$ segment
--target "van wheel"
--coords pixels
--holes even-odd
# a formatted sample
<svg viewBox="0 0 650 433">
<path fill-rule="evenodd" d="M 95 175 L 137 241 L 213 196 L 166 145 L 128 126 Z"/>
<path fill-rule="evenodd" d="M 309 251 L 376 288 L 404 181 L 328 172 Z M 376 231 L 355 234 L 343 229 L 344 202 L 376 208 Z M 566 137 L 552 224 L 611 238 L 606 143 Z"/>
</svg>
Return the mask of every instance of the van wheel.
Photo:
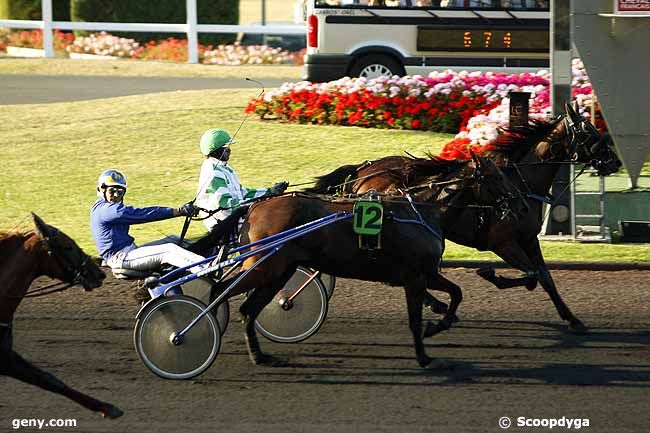
<svg viewBox="0 0 650 433">
<path fill-rule="evenodd" d="M 350 75 L 353 77 L 364 77 L 370 79 L 382 76 L 405 75 L 404 67 L 392 57 L 380 54 L 372 54 L 359 58 L 350 71 Z"/>
</svg>

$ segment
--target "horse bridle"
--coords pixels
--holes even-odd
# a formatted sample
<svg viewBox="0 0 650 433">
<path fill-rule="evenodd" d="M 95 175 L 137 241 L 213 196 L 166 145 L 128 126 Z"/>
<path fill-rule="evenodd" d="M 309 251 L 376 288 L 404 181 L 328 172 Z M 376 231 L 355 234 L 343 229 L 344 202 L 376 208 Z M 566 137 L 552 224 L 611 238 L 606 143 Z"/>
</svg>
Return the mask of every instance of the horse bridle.
<svg viewBox="0 0 650 433">
<path fill-rule="evenodd" d="M 43 239 L 48 256 L 52 257 L 62 269 L 64 283 L 56 282 L 47 286 L 37 289 L 28 292 L 24 297 L 38 297 L 65 290 L 74 285 L 82 283 L 84 278 L 84 270 L 90 259 L 92 258 L 81 251 L 80 263 L 74 263 L 63 250 L 63 248 L 58 242 L 58 238 L 59 230 L 54 227 L 48 227 L 48 231 L 53 232 L 53 234 L 43 235 Z"/>
<path fill-rule="evenodd" d="M 494 199 L 496 204 L 492 206 L 479 206 L 482 207 L 487 207 L 495 209 L 501 220 L 507 218 L 509 214 L 513 212 L 512 210 L 511 203 L 515 200 L 522 200 L 525 204 L 525 196 L 519 189 L 515 187 L 516 193 L 509 191 L 497 195 Z M 481 188 L 487 176 L 483 174 L 480 168 L 475 166 L 471 177 L 470 175 L 466 180 L 472 179 L 474 184 L 471 188 L 474 189 L 476 195 L 480 197 L 481 192 Z"/>
<path fill-rule="evenodd" d="M 581 157 L 580 153 L 591 162 L 595 159 L 594 156 L 600 148 L 600 140 L 601 135 L 592 123 L 582 117 L 579 122 L 575 123 L 570 115 L 565 115 L 564 121 L 566 126 L 566 132 L 569 143 L 569 155 L 572 161 L 576 161 Z"/>
</svg>

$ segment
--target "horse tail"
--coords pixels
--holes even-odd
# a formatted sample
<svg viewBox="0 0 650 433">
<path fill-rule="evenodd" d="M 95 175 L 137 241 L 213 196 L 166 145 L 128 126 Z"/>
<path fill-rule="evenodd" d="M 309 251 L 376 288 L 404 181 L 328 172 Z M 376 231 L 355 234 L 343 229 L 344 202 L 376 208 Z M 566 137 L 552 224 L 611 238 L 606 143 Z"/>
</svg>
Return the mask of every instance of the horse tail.
<svg viewBox="0 0 650 433">
<path fill-rule="evenodd" d="M 334 194 L 339 187 L 344 187 L 347 182 L 357 177 L 359 165 L 344 165 L 325 175 L 314 178 L 316 179 L 315 186 L 303 190 L 306 192 L 318 194 Z"/>
</svg>

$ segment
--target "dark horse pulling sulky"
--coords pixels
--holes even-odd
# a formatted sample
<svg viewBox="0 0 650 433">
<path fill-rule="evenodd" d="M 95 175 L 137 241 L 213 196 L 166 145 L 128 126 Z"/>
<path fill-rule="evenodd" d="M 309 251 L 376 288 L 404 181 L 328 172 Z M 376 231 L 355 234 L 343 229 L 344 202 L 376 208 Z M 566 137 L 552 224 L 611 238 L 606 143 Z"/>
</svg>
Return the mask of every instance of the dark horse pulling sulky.
<svg viewBox="0 0 650 433">
<path fill-rule="evenodd" d="M 389 196 L 383 198 L 385 214 L 381 236 L 381 248 L 370 253 L 360 248 L 353 230 L 353 222 L 349 219 L 285 243 L 278 252 L 260 265 L 258 256 L 249 257 L 244 263 L 243 269 L 255 267 L 237 286 L 237 292 L 250 292 L 241 309 L 250 359 L 256 364 L 273 362 L 271 357 L 262 352 L 256 334 L 254 325 L 256 318 L 300 265 L 320 269 L 332 275 L 404 286 L 410 327 L 414 341 L 417 362 L 423 367 L 437 365 L 424 351 L 422 323 L 422 302 L 426 288 L 444 291 L 450 295 L 451 301 L 446 315 L 435 325 L 430 324 L 424 334 L 431 335 L 449 328 L 454 314 L 463 297 L 460 288 L 436 272 L 444 249 L 444 243 L 439 225 L 440 218 L 452 218 L 460 214 L 468 203 L 480 203 L 484 205 L 497 205 L 504 215 L 516 216 L 509 206 L 518 191 L 503 175 L 493 162 L 480 157 L 474 157 L 475 169 L 463 182 L 454 198 L 443 204 L 428 203 L 435 191 L 424 183 L 415 194 L 415 204 L 409 197 Z M 302 194 L 297 194 L 270 199 L 252 206 L 242 229 L 242 237 L 252 243 L 268 238 L 296 226 L 337 213 L 351 214 L 355 200 L 334 200 Z"/>
<path fill-rule="evenodd" d="M 528 126 L 512 128 L 508 138 L 498 142 L 488 156 L 495 159 L 508 177 L 526 196 L 530 212 L 514 224 L 494 217 L 492 213 L 483 209 L 467 208 L 453 218 L 442 216 L 441 225 L 446 238 L 454 242 L 481 250 L 490 250 L 514 267 L 527 273 L 524 277 L 513 279 L 497 276 L 492 268 L 478 270 L 478 274 L 502 289 L 524 285 L 531 291 L 540 283 L 553 302 L 561 318 L 567 321 L 571 330 L 584 331 L 586 327 L 571 311 L 560 296 L 544 260 L 537 236 L 541 230 L 543 203 L 549 201 L 547 194 L 562 163 L 572 162 L 591 165 L 603 176 L 616 172 L 622 164 L 611 148 L 608 136 L 603 136 L 570 105 L 566 105 L 566 114 L 548 122 L 534 122 Z M 417 181 L 422 166 L 439 167 L 437 181 L 452 179 L 465 167 L 468 161 L 459 161 L 455 164 L 441 164 L 439 158 L 408 158 L 397 156 L 392 156 L 359 165 L 347 165 L 319 178 L 316 186 L 308 191 L 319 193 L 326 193 L 338 188 L 344 193 L 362 193 L 371 189 L 379 191 L 391 191 Z M 441 305 L 439 301 L 432 299 L 433 306 Z"/>
<path fill-rule="evenodd" d="M 34 366 L 12 350 L 12 324 L 14 313 L 23 298 L 31 296 L 27 291 L 33 280 L 39 276 L 44 275 L 63 281 L 69 285 L 32 295 L 36 296 L 62 290 L 74 284 L 81 284 L 87 292 L 101 285 L 105 275 L 89 256 L 82 251 L 73 240 L 54 227 L 46 224 L 37 216 L 33 214 L 36 231 L 24 233 L 12 232 L 0 233 L 0 374 L 9 376 L 52 392 L 65 396 L 92 411 L 99 412 L 105 417 L 112 418 L 120 417 L 124 412 L 109 403 L 102 402 L 69 387 L 53 375 Z"/>
</svg>

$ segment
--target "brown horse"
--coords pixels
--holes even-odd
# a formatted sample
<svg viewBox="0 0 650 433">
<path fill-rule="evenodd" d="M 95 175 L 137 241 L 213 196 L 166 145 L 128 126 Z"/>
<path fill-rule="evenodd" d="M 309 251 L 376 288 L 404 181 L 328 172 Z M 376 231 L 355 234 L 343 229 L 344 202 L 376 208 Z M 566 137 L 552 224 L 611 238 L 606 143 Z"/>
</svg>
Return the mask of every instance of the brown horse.
<svg viewBox="0 0 650 433">
<path fill-rule="evenodd" d="M 474 175 L 463 181 L 460 190 L 453 198 L 439 205 L 423 203 L 431 199 L 434 190 L 425 184 L 415 196 L 416 202 L 411 205 L 405 197 L 387 196 L 382 200 L 385 215 L 381 232 L 381 248 L 370 251 L 360 249 L 358 237 L 353 231 L 351 217 L 354 201 L 349 199 L 332 200 L 325 197 L 301 194 L 272 198 L 251 206 L 242 229 L 243 241 L 254 242 L 335 213 L 346 213 L 349 218 L 288 242 L 267 260 L 253 268 L 261 253 L 244 261 L 243 269 L 254 268 L 237 286 L 237 293 L 251 292 L 241 307 L 250 359 L 256 364 L 272 362 L 272 358 L 262 353 L 255 331 L 254 323 L 258 315 L 284 285 L 299 265 L 315 268 L 332 275 L 404 286 L 410 327 L 413 336 L 417 361 L 422 366 L 432 366 L 432 359 L 426 355 L 422 339 L 422 302 L 426 288 L 444 291 L 452 298 L 447 313 L 436 325 L 429 324 L 428 335 L 450 328 L 454 314 L 462 299 L 460 288 L 436 272 L 445 246 L 439 226 L 441 216 L 453 217 L 461 212 L 466 204 L 478 200 L 484 204 L 504 203 L 502 198 L 516 196 L 516 190 L 505 178 L 495 164 L 477 156 L 475 163 Z M 499 205 L 504 216 L 510 214 L 504 205 Z"/>
<path fill-rule="evenodd" d="M 80 249 L 73 240 L 54 227 L 44 223 L 36 214 L 32 215 L 37 230 L 23 233 L 15 232 L 0 233 L 0 373 L 64 396 L 93 411 L 99 412 L 106 417 L 115 419 L 124 413 L 115 406 L 95 399 L 69 387 L 53 375 L 37 368 L 12 350 L 12 323 L 15 310 L 26 295 L 32 281 L 43 274 L 70 284 L 81 284 L 87 292 L 101 285 L 105 275 L 93 260 Z"/>
<path fill-rule="evenodd" d="M 495 218 L 493 214 L 482 209 L 469 208 L 453 218 L 442 218 L 441 225 L 446 237 L 456 243 L 482 250 L 490 250 L 514 267 L 527 273 L 524 277 L 513 279 L 497 276 L 492 268 L 481 269 L 477 273 L 501 289 L 524 285 L 531 291 L 540 283 L 552 300 L 561 318 L 568 322 L 570 329 L 583 332 L 587 329 L 571 311 L 560 296 L 544 260 L 537 236 L 541 230 L 543 203 L 562 163 L 573 161 L 591 165 L 602 175 L 612 174 L 621 167 L 621 162 L 611 148 L 608 136 L 601 136 L 590 123 L 576 112 L 570 105 L 566 105 L 566 114 L 550 122 L 535 122 L 525 127 L 512 128 L 507 138 L 499 141 L 489 155 L 497 161 L 509 179 L 522 191 L 526 193 L 531 212 L 515 224 Z M 318 179 L 316 186 L 307 191 L 322 193 L 341 187 L 344 193 L 362 193 L 367 190 L 390 191 L 419 181 L 423 166 L 439 171 L 438 180 L 454 178 L 467 162 L 459 161 L 457 166 L 442 163 L 438 158 L 408 158 L 397 156 L 391 156 L 369 163 L 344 166 Z M 432 304 L 437 308 L 441 303 L 433 299 Z M 431 176 L 431 170 L 425 170 L 424 175 Z"/>
</svg>

